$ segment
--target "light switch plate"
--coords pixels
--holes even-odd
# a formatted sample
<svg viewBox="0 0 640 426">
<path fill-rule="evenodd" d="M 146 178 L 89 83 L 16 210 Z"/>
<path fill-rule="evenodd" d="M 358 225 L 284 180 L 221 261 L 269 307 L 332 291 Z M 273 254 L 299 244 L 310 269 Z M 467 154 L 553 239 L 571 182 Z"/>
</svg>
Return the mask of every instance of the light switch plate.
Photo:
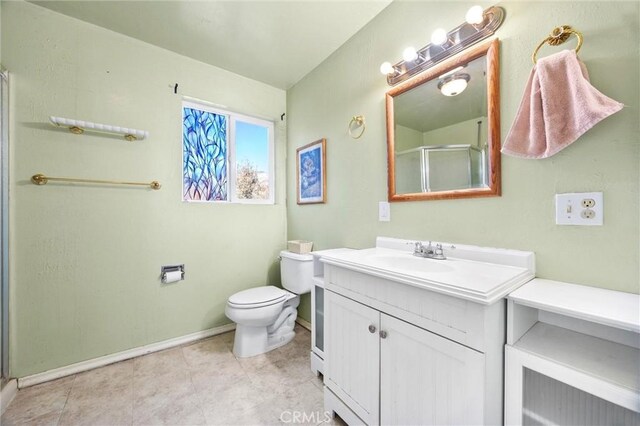
<svg viewBox="0 0 640 426">
<path fill-rule="evenodd" d="M 379 221 L 385 222 L 389 222 L 390 220 L 390 204 L 387 202 L 382 201 L 384 202 L 379 202 Z"/>
<path fill-rule="evenodd" d="M 594 192 L 592 193 L 574 193 L 556 194 L 556 225 L 562 225 L 603 226 L 603 192 Z"/>
</svg>

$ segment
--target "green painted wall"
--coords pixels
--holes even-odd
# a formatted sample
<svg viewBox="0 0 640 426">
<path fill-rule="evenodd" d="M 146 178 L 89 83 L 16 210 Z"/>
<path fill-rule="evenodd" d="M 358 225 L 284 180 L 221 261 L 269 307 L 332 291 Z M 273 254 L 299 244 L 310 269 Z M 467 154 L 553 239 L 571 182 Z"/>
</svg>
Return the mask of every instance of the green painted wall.
<svg viewBox="0 0 640 426">
<path fill-rule="evenodd" d="M 359 248 L 373 246 L 377 235 L 414 239 L 428 239 L 535 251 L 537 258 L 537 275 L 545 278 L 638 293 L 639 289 L 640 156 L 639 145 L 639 2 L 500 2 L 506 10 L 506 20 L 497 34 L 501 41 L 501 130 L 504 139 L 515 116 L 531 67 L 530 54 L 538 43 L 557 25 L 570 24 L 584 33 L 584 44 L 579 55 L 588 67 L 592 83 L 602 92 L 626 105 L 624 110 L 600 123 L 571 146 L 550 159 L 535 161 L 502 156 L 503 196 L 497 198 L 395 203 L 391 206 L 391 223 L 377 222 L 377 203 L 386 199 L 387 179 L 384 94 L 389 88 L 377 68 L 384 61 L 398 61 L 405 46 L 421 47 L 428 43 L 431 32 L 438 27 L 450 29 L 460 24 L 470 3 L 457 2 L 400 2 L 392 4 L 311 73 L 287 92 L 288 126 L 288 237 L 312 240 L 316 249 L 346 246 Z M 327 137 L 327 204 L 297 206 L 295 199 L 295 148 L 323 137 Z M 605 203 L 605 225 L 601 227 L 558 227 L 554 221 L 554 193 L 603 190 Z M 347 126 L 353 115 L 365 114 L 367 126 L 364 136 L 356 141 L 348 137 Z M 302 315 L 309 318 L 308 298 L 304 299 Z M 552 53 L 555 48 L 545 47 L 541 55 Z"/>
<path fill-rule="evenodd" d="M 11 71 L 11 307 L 11 374 L 19 377 L 225 324 L 224 308 L 228 295 L 245 288 L 279 281 L 278 253 L 286 243 L 285 166 L 286 131 L 278 118 L 285 110 L 286 92 L 25 2 L 2 2 L 2 63 Z M 232 110 L 276 121 L 276 205 L 189 204 L 181 202 L 181 97 L 171 90 L 177 81 L 181 93 L 228 106 Z M 150 139 L 132 143 L 106 136 L 76 136 L 47 125 L 50 114 L 148 130 Z M 60 185 L 34 186 L 28 181 L 35 172 L 61 176 L 144 181 L 157 180 L 163 184 L 161 191 L 115 187 Z M 186 263 L 186 280 L 172 285 L 161 285 L 159 278 L 161 264 Z"/>
<path fill-rule="evenodd" d="M 396 152 L 400 152 L 420 146 L 423 144 L 423 134 L 419 130 L 411 129 L 411 128 L 399 125 L 396 125 L 395 128 Z"/>
</svg>

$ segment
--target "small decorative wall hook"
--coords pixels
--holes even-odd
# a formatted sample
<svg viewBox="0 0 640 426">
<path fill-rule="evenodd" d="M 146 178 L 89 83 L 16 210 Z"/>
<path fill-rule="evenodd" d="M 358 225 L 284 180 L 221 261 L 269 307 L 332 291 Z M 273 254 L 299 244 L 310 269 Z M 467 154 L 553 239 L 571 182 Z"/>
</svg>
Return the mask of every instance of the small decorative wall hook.
<svg viewBox="0 0 640 426">
<path fill-rule="evenodd" d="M 177 94 L 178 87 L 178 83 L 175 83 L 174 90 L 174 94 Z"/>
<path fill-rule="evenodd" d="M 359 139 L 363 134 L 366 128 L 365 118 L 362 114 L 357 116 L 353 116 L 348 126 L 348 132 L 350 136 L 354 139 Z M 360 133 L 356 136 L 353 132 L 354 128 L 355 129 L 359 127 L 361 127 L 361 129 Z"/>
<path fill-rule="evenodd" d="M 281 117 L 281 121 L 284 121 L 284 116 L 285 118 L 286 113 L 282 113 L 284 114 L 281 114 L 280 119 Z"/>
</svg>

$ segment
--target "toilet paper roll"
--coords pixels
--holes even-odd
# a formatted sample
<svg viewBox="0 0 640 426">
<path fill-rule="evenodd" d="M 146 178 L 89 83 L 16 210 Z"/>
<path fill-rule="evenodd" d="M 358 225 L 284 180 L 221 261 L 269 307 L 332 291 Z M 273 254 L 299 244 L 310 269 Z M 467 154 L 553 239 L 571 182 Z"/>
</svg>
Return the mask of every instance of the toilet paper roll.
<svg viewBox="0 0 640 426">
<path fill-rule="evenodd" d="M 182 280 L 182 273 L 180 270 L 176 271 L 165 272 L 163 282 L 166 283 L 171 283 Z"/>
</svg>

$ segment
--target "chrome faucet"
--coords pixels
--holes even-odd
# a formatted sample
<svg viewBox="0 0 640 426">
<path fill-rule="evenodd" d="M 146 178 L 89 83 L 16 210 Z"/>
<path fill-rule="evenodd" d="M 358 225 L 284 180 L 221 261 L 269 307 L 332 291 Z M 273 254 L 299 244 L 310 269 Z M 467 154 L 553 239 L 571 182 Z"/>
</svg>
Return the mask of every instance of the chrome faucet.
<svg viewBox="0 0 640 426">
<path fill-rule="evenodd" d="M 435 249 L 430 240 L 428 246 L 424 246 L 421 242 L 415 242 L 414 244 L 415 246 L 413 254 L 415 256 L 434 259 L 437 260 L 446 260 L 446 257 L 444 255 L 442 245 L 436 242 Z"/>
</svg>

